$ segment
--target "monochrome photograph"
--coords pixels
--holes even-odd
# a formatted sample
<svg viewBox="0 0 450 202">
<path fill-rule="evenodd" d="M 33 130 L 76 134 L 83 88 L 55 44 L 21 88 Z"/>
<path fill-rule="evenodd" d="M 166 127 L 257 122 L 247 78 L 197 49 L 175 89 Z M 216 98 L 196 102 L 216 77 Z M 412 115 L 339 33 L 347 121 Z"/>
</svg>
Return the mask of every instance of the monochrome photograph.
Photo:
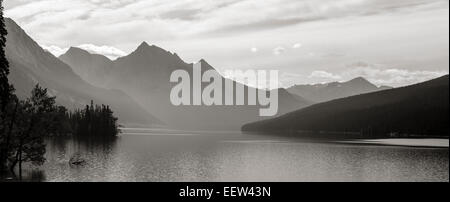
<svg viewBox="0 0 450 202">
<path fill-rule="evenodd" d="M 449 0 L 150 0 L 1 0 L 0 35 L 0 183 L 69 182 L 221 183 L 230 182 L 255 183 L 362 182 L 449 182 Z M 236 187 L 196 186 L 192 184 L 180 184 L 173 192 L 179 197 L 201 197 L 205 199 L 232 196 L 270 197 L 277 193 L 276 186 L 259 185 Z"/>
</svg>

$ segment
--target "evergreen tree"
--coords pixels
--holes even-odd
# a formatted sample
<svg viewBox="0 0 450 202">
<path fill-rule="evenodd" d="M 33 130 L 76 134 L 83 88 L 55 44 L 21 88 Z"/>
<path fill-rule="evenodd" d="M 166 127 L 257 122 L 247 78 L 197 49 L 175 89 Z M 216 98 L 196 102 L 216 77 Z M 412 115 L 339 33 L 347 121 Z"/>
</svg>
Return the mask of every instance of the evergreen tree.
<svg viewBox="0 0 450 202">
<path fill-rule="evenodd" d="M 14 155 L 10 157 L 11 164 L 10 169 L 13 171 L 17 164 L 19 166 L 19 177 L 21 176 L 22 166 L 22 162 L 30 162 L 33 164 L 39 165 L 43 164 L 45 160 L 44 156 L 45 152 L 45 147 L 44 138 L 53 133 L 54 125 L 60 120 L 57 120 L 57 107 L 55 101 L 55 97 L 50 97 L 46 91 L 48 90 L 36 85 L 32 92 L 31 97 L 24 101 L 22 101 L 16 115 L 18 118 L 14 125 L 15 125 L 13 139 Z"/>
<path fill-rule="evenodd" d="M 43 164 L 45 160 L 44 155 L 46 151 L 45 138 L 57 135 L 67 135 L 71 134 L 75 137 L 99 138 L 102 140 L 110 140 L 119 133 L 117 120 L 109 106 L 99 106 L 92 103 L 82 110 L 68 111 L 65 107 L 56 105 L 55 98 L 48 95 L 47 90 L 41 87 L 37 84 L 33 90 L 30 97 L 25 100 L 19 100 L 15 95 L 11 96 L 11 100 L 6 108 L 4 126 L 4 131 L 1 135 L 1 150 L 5 160 L 1 163 L 5 168 L 7 165 L 14 175 L 17 166 L 18 164 L 19 178 L 21 180 L 22 172 L 22 163 L 27 162 L 37 165 Z"/>
<path fill-rule="evenodd" d="M 6 42 L 6 38 L 7 32 L 3 15 L 3 0 L 0 0 L 0 103 L 1 111 L 0 113 L 5 113 L 6 110 L 6 106 L 10 97 L 10 93 L 11 89 L 8 81 L 9 69 L 9 64 L 6 58 L 5 51 Z"/>
<path fill-rule="evenodd" d="M 6 121 L 7 117 L 6 112 L 11 92 L 11 88 L 8 81 L 9 69 L 9 65 L 5 54 L 6 38 L 7 32 L 3 15 L 3 0 L 0 0 L 0 171 L 4 170 L 7 158 L 8 149 L 9 145 L 7 145 L 7 138 L 5 132 L 7 125 Z"/>
<path fill-rule="evenodd" d="M 102 138 L 116 137 L 119 132 L 117 121 L 118 120 L 114 115 L 112 110 L 108 106 L 102 105 L 94 105 L 93 101 L 91 101 L 91 104 L 86 106 L 84 110 L 77 110 L 67 115 L 67 119 L 69 120 L 71 129 L 73 134 L 77 137 Z"/>
</svg>

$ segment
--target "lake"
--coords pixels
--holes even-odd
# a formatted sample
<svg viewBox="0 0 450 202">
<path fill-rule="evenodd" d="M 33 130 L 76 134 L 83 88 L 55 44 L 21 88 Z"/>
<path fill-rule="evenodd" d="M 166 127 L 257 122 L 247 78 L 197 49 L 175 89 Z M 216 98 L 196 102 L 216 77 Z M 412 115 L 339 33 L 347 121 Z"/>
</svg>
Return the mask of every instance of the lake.
<svg viewBox="0 0 450 202">
<path fill-rule="evenodd" d="M 46 157 L 47 161 L 43 166 L 27 169 L 24 173 L 26 179 L 34 181 L 57 181 L 96 182 L 100 181 L 153 182 L 193 181 L 198 182 L 223 181 L 245 181 L 258 182 L 262 181 L 279 182 L 364 181 L 444 181 L 449 182 L 449 160 L 448 140 L 432 140 L 432 144 L 438 142 L 438 147 L 430 147 L 426 145 L 430 140 L 415 140 L 411 146 L 405 145 L 400 146 L 384 144 L 388 139 L 372 145 L 371 141 L 363 142 L 336 142 L 314 141 L 303 139 L 262 135 L 253 135 L 237 133 L 191 132 L 138 129 L 127 129 L 116 141 L 107 142 L 85 141 L 81 142 L 68 139 L 53 139 L 48 141 Z M 72 166 L 68 163 L 71 157 L 78 152 L 87 162 L 85 166 Z M 396 139 L 397 144 L 403 140 Z"/>
</svg>

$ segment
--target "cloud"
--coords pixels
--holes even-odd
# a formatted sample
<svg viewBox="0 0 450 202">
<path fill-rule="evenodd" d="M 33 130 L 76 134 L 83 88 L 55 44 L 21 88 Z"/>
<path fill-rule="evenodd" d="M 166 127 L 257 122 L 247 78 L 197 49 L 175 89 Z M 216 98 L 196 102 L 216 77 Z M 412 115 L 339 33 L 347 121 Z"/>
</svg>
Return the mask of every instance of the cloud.
<svg viewBox="0 0 450 202">
<path fill-rule="evenodd" d="M 295 44 L 294 44 L 292 48 L 297 49 L 302 47 L 303 45 L 301 43 L 297 43 Z"/>
<path fill-rule="evenodd" d="M 113 60 L 123 56 L 127 55 L 125 52 L 117 48 L 109 46 L 98 46 L 91 44 L 82 44 L 82 45 L 75 46 L 82 49 L 83 49 L 87 51 L 92 54 L 98 54 L 103 55 Z M 42 45 L 42 48 L 53 54 L 54 56 L 58 57 L 63 54 L 66 53 L 69 48 L 62 48 L 55 45 L 52 45 L 48 46 Z"/>
<path fill-rule="evenodd" d="M 309 77 L 310 78 L 315 78 L 331 80 L 335 80 L 342 79 L 342 77 L 338 75 L 335 75 L 331 73 L 324 71 L 313 71 Z"/>
<path fill-rule="evenodd" d="M 253 66 L 266 69 L 275 67 L 281 70 L 305 75 L 300 82 L 314 83 L 321 81 L 325 78 L 308 78 L 311 72 L 318 70 L 335 73 L 330 78 L 337 76 L 346 77 L 344 73 L 351 70 L 344 65 L 356 60 L 366 60 L 375 63 L 386 63 L 391 67 L 375 67 L 381 71 L 389 69 L 398 70 L 406 70 L 408 75 L 416 71 L 415 79 L 438 72 L 448 71 L 448 47 L 441 44 L 448 44 L 448 0 L 264 0 L 151 0 L 4 0 L 5 15 L 12 18 L 31 36 L 41 44 L 52 45 L 46 48 L 57 56 L 65 51 L 67 47 L 83 44 L 108 45 L 118 49 L 84 47 L 90 51 L 115 58 L 126 52 L 132 52 L 143 40 L 177 53 L 187 61 L 197 61 L 201 58 L 206 58 L 219 68 L 231 66 L 244 69 Z M 373 77 L 375 81 L 393 83 L 400 86 L 411 83 L 414 79 L 404 79 L 408 76 L 401 76 L 394 79 Z M 267 57 L 268 54 L 283 55 L 283 57 Z"/>
<path fill-rule="evenodd" d="M 68 48 L 61 48 L 57 46 L 53 45 L 48 46 L 42 45 L 42 48 L 47 51 L 51 53 L 55 56 L 58 57 L 66 52 L 67 52 Z"/>
<path fill-rule="evenodd" d="M 98 46 L 91 44 L 84 44 L 77 46 L 77 47 L 85 50 L 93 54 L 98 54 L 103 55 L 113 60 L 126 55 L 127 54 L 123 51 L 117 48 L 109 46 Z"/>
<path fill-rule="evenodd" d="M 297 84 L 299 84 L 300 81 L 305 80 L 305 76 L 301 74 L 292 73 L 290 72 L 286 72 L 282 71 L 280 74 L 279 79 L 280 83 L 280 87 L 287 88 L 288 88 Z"/>
<path fill-rule="evenodd" d="M 249 50 L 253 53 L 255 53 L 259 51 L 259 50 L 260 49 L 254 47 Z"/>
<path fill-rule="evenodd" d="M 352 16 L 360 16 L 405 11 L 411 12 L 418 9 L 427 9 L 431 5 L 438 7 L 449 3 L 441 0 L 431 0 L 427 1 L 417 0 L 400 0 L 396 1 L 380 0 L 269 0 L 262 1 L 258 0 L 219 0 L 215 1 L 193 0 L 188 1 L 182 0 L 175 0 L 171 1 L 161 0 L 148 1 L 142 0 L 73 0 L 69 1 L 63 0 L 8 0 L 6 4 L 6 15 L 36 28 L 40 25 L 47 24 L 76 24 L 80 21 L 85 21 L 86 25 L 91 25 L 99 24 L 112 26 L 121 23 L 137 23 L 144 20 L 148 26 L 153 24 L 152 28 L 158 27 L 158 29 L 165 30 L 170 33 L 159 33 L 163 35 L 181 35 L 214 32 L 252 31 L 270 29 L 314 21 L 342 18 Z"/>
<path fill-rule="evenodd" d="M 290 86 L 296 84 L 324 83 L 338 81 L 347 81 L 359 77 L 363 77 L 372 83 L 379 86 L 385 86 L 400 87 L 420 83 L 440 77 L 449 74 L 448 69 L 447 71 L 415 70 L 411 70 L 399 68 L 391 68 L 378 64 L 371 64 L 362 62 L 358 62 L 348 66 L 349 69 L 334 74 L 329 72 L 320 70 L 314 71 L 307 76 L 300 74 L 286 73 L 282 73 L 280 78 L 284 86 Z M 304 81 L 311 81 L 309 83 Z"/>
<path fill-rule="evenodd" d="M 385 85 L 397 87 L 419 83 L 439 77 L 450 73 L 447 71 L 441 71 L 419 70 L 411 70 L 399 68 L 384 67 L 383 65 L 370 64 L 362 62 L 358 62 L 349 66 L 351 69 L 343 73 L 342 72 L 342 76 L 348 78 L 357 77 L 361 76 L 378 85 Z"/>
<path fill-rule="evenodd" d="M 275 55 L 279 55 L 283 54 L 286 50 L 284 47 L 280 46 L 277 47 L 273 49 L 273 54 Z"/>
</svg>

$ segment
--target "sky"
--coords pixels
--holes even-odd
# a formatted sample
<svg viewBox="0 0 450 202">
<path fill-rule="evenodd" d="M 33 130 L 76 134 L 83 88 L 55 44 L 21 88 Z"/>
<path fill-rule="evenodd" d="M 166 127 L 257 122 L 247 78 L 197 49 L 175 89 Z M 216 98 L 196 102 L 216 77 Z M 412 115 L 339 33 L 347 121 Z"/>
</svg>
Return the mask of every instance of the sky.
<svg viewBox="0 0 450 202">
<path fill-rule="evenodd" d="M 143 41 L 176 53 L 187 62 L 195 62 L 204 59 L 221 72 L 230 69 L 273 69 L 280 70 L 281 85 L 286 87 L 296 84 L 307 84 L 349 80 L 361 76 L 378 85 L 387 85 L 397 87 L 424 81 L 447 74 L 449 70 L 449 0 L 263 0 L 80 0 L 6 0 L 4 4 L 6 16 L 14 20 L 43 47 L 58 56 L 72 46 L 80 47 L 94 53 L 103 54 L 112 59 L 129 54 Z"/>
</svg>

